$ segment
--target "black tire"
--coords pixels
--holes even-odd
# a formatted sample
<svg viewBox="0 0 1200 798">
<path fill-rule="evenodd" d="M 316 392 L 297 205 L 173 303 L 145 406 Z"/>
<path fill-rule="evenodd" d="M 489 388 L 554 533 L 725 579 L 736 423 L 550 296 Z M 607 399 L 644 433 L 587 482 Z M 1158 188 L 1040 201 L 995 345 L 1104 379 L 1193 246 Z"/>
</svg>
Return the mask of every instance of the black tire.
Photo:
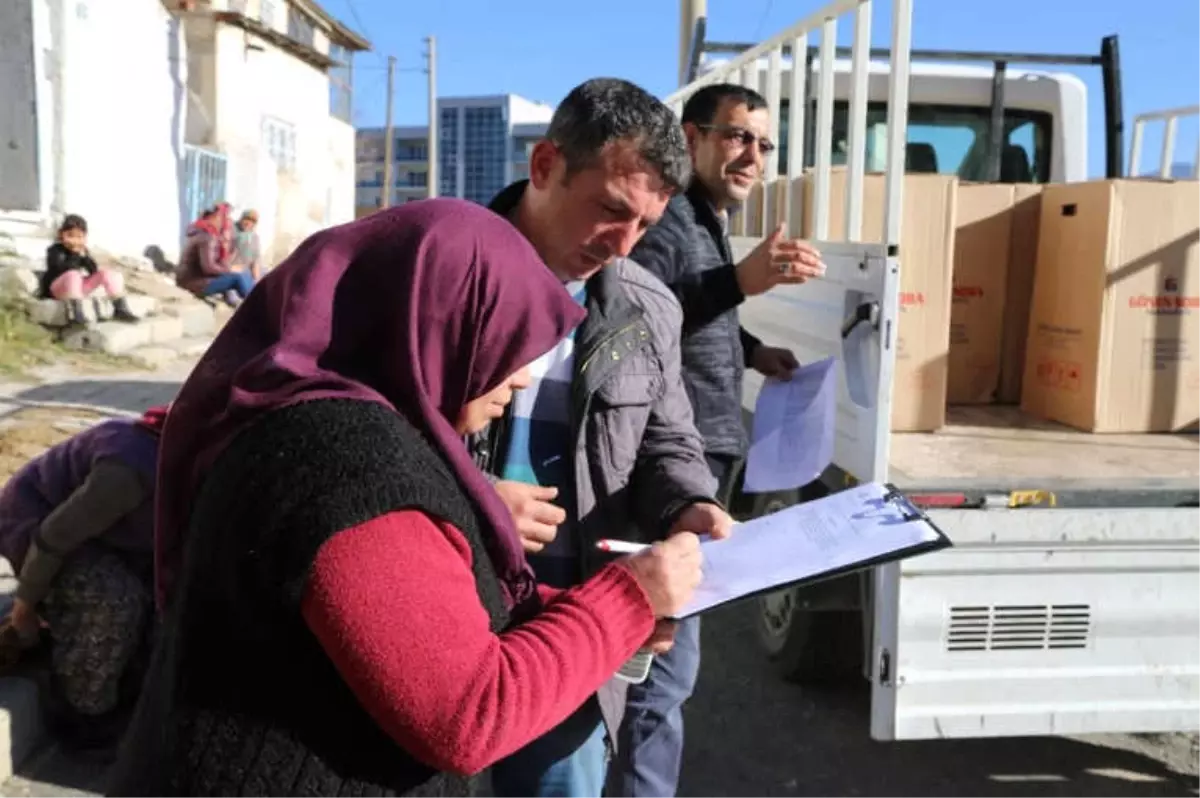
<svg viewBox="0 0 1200 798">
<path fill-rule="evenodd" d="M 787 590 L 759 598 L 756 626 L 761 643 L 782 677 L 788 681 L 805 684 L 840 684 L 861 678 L 863 659 L 863 628 L 861 610 L 811 610 L 798 606 L 795 590 Z"/>
</svg>

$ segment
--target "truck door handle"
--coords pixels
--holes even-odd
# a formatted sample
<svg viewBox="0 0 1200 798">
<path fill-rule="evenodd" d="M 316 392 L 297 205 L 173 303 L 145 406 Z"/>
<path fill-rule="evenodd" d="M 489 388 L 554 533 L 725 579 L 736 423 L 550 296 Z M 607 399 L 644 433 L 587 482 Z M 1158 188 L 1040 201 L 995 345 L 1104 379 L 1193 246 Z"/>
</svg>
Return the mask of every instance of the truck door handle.
<svg viewBox="0 0 1200 798">
<path fill-rule="evenodd" d="M 858 325 L 865 322 L 877 329 L 879 321 L 879 303 L 875 301 L 867 301 L 859 304 L 855 309 L 854 313 L 847 317 L 842 324 L 841 337 L 846 340 Z"/>
</svg>

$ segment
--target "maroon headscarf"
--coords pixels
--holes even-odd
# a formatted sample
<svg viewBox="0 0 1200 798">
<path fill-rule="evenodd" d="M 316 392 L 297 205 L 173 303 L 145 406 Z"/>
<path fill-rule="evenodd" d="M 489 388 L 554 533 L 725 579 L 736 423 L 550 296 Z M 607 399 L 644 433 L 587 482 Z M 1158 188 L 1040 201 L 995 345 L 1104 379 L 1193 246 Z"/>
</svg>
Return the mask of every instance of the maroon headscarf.
<svg viewBox="0 0 1200 798">
<path fill-rule="evenodd" d="M 411 203 L 314 234 L 255 287 L 199 362 L 171 406 L 160 446 L 155 532 L 157 596 L 161 610 L 180 563 L 194 498 L 213 462 L 238 432 L 264 413 L 301 402 L 333 397 L 362 399 L 393 408 L 413 424 L 442 452 L 491 528 L 482 531 L 511 605 L 527 599 L 535 589 L 511 515 L 451 425 L 467 401 L 487 393 L 513 372 L 553 348 L 585 315 L 519 232 L 507 220 L 474 203 L 452 199 L 435 199 Z"/>
</svg>

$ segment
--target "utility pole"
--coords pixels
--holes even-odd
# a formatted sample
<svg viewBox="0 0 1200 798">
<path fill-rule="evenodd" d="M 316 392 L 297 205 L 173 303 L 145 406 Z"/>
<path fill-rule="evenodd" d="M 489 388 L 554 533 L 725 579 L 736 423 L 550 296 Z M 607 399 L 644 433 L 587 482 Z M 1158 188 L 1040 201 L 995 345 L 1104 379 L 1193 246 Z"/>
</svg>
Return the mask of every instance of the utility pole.
<svg viewBox="0 0 1200 798">
<path fill-rule="evenodd" d="M 393 183 L 394 141 L 393 115 L 394 79 L 396 60 L 394 56 L 389 56 L 387 64 L 387 85 L 383 180 L 381 207 L 386 208 L 390 207 L 394 189 Z"/>
<path fill-rule="evenodd" d="M 438 150 L 439 128 L 439 116 L 437 106 L 436 73 L 436 40 L 434 36 L 426 37 L 427 57 L 428 128 L 427 151 L 428 156 L 427 179 L 427 197 L 437 197 L 439 193 L 439 161 Z"/>
</svg>

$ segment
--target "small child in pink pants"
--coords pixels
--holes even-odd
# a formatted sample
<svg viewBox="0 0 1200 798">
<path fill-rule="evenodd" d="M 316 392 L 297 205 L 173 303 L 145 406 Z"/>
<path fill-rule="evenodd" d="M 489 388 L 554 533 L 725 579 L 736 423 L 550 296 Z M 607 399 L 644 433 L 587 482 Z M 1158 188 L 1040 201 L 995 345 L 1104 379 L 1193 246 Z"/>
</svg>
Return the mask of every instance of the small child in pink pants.
<svg viewBox="0 0 1200 798">
<path fill-rule="evenodd" d="M 112 301 L 116 320 L 128 322 L 137 321 L 125 298 L 123 275 L 97 266 L 86 250 L 87 224 L 83 217 L 73 214 L 65 217 L 58 231 L 58 241 L 47 249 L 46 270 L 41 280 L 40 297 L 65 301 L 68 321 L 72 323 L 86 323 L 83 301 L 101 287 Z"/>
</svg>

